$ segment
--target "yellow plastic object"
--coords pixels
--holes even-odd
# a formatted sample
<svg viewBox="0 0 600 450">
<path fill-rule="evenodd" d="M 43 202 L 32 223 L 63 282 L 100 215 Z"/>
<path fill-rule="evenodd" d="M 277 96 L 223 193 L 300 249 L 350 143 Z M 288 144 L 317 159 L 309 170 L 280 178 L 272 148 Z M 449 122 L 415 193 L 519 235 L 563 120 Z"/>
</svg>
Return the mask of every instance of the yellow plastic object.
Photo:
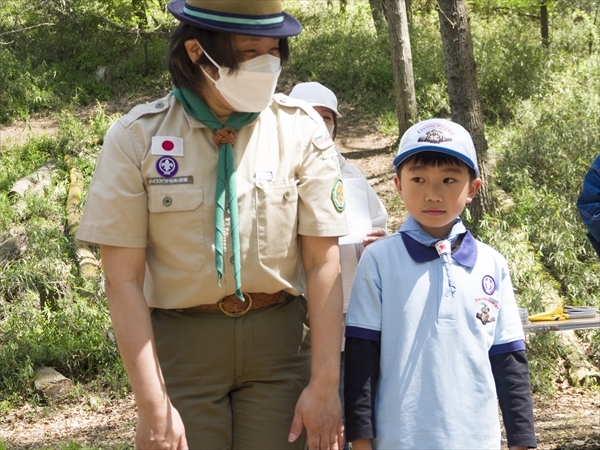
<svg viewBox="0 0 600 450">
<path fill-rule="evenodd" d="M 530 316 L 529 319 L 531 322 L 542 321 L 562 321 L 568 319 L 568 315 L 566 314 L 547 314 L 545 315 L 541 315 L 534 317 Z"/>
<path fill-rule="evenodd" d="M 563 312 L 563 308 L 560 306 L 552 310 L 528 316 L 529 321 L 535 322 L 536 321 L 560 321 L 568 319 L 569 315 Z"/>
</svg>

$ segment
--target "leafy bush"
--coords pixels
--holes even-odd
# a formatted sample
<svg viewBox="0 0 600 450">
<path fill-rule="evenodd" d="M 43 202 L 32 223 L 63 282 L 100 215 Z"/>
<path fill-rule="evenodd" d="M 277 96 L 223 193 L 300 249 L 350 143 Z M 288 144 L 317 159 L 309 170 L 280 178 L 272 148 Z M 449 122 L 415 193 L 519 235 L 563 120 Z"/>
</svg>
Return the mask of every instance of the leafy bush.
<svg viewBox="0 0 600 450">
<path fill-rule="evenodd" d="M 373 114 L 386 109 L 394 109 L 393 77 L 389 55 L 389 44 L 386 35 L 378 36 L 372 22 L 368 2 L 355 2 L 348 5 L 345 14 L 335 14 L 331 7 L 324 13 L 324 2 L 290 2 L 285 8 L 303 24 L 304 30 L 299 36 L 290 39 L 291 58 L 280 82 L 280 91 L 288 93 L 295 83 L 309 81 L 319 81 L 334 91 L 342 104 L 354 109 L 357 114 L 373 116 Z"/>
<path fill-rule="evenodd" d="M 62 113 L 60 131 L 55 138 L 32 139 L 24 145 L 0 154 L 0 213 L 3 235 L 10 230 L 21 230 L 24 241 L 19 257 L 3 261 L 0 268 L 0 397 L 12 402 L 36 398 L 33 386 L 33 369 L 39 365 L 51 366 L 77 383 L 92 381 L 110 386 L 116 395 L 126 392 L 128 385 L 113 336 L 106 302 L 103 296 L 102 280 L 86 282 L 79 277 L 75 263 L 72 237 L 65 232 L 65 206 L 69 177 L 63 162 L 64 155 L 78 156 L 73 159 L 86 179 L 90 180 L 98 150 L 97 143 L 105 133 L 112 119 L 99 108 L 86 126 L 68 113 Z M 30 194 L 16 201 L 8 198 L 7 193 L 14 181 L 36 170 L 49 161 L 54 161 L 50 183 L 40 195 Z"/>
</svg>

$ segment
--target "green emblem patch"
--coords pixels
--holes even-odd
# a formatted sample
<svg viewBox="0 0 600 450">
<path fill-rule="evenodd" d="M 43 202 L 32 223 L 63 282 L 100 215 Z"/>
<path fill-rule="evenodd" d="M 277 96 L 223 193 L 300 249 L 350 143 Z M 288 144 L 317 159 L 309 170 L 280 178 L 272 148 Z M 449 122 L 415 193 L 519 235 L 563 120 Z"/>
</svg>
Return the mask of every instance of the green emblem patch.
<svg viewBox="0 0 600 450">
<path fill-rule="evenodd" d="M 345 201 L 343 189 L 343 182 L 339 177 L 334 183 L 332 190 L 332 200 L 334 205 L 339 212 L 344 211 L 345 207 Z"/>
</svg>

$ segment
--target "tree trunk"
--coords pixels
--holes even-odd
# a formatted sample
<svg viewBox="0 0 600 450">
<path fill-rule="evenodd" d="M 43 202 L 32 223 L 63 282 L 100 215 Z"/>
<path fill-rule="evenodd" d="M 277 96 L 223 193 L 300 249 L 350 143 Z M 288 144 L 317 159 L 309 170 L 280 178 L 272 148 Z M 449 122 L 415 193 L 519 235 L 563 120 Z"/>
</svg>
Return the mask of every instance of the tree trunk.
<svg viewBox="0 0 600 450">
<path fill-rule="evenodd" d="M 471 204 L 470 210 L 472 214 L 475 229 L 485 213 L 493 214 L 494 210 L 492 197 L 491 178 L 490 171 L 488 166 L 487 143 L 484 132 L 483 112 L 478 90 L 476 75 L 476 68 L 466 0 L 438 0 L 438 10 L 444 53 L 448 91 L 452 120 L 460 124 L 469 131 L 473 139 L 478 158 L 480 172 L 483 183 L 478 195 Z"/>
<path fill-rule="evenodd" d="M 42 366 L 34 369 L 35 385 L 36 390 L 51 400 L 59 399 L 69 393 L 73 386 L 73 382 L 52 368 Z"/>
<path fill-rule="evenodd" d="M 371 13 L 373 20 L 378 36 L 387 31 L 387 20 L 385 8 L 384 0 L 369 0 L 370 7 Z"/>
<path fill-rule="evenodd" d="M 391 56 L 394 73 L 396 106 L 399 128 L 399 134 L 401 135 L 412 125 L 417 121 L 418 115 L 418 111 L 416 99 L 410 42 L 406 9 L 404 0 L 385 0 L 385 5 L 387 14 Z"/>
<path fill-rule="evenodd" d="M 540 7 L 540 22 L 541 30 L 542 44 L 545 48 L 549 46 L 549 24 L 547 0 L 542 0 L 542 3 Z"/>
</svg>

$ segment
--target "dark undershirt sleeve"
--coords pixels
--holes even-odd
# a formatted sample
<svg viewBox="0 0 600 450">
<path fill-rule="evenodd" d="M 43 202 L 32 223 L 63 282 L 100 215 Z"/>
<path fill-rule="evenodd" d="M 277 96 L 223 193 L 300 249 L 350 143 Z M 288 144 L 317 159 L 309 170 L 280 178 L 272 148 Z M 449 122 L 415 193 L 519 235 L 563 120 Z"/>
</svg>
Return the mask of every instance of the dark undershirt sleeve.
<svg viewBox="0 0 600 450">
<path fill-rule="evenodd" d="M 380 341 L 359 338 L 347 337 L 345 343 L 345 362 L 344 385 L 346 440 L 350 442 L 361 439 L 372 439 L 376 437 L 374 410 L 374 405 L 377 382 L 379 377 Z"/>
<path fill-rule="evenodd" d="M 535 434 L 533 410 L 527 357 L 524 350 L 490 355 L 491 366 L 495 381 L 497 394 L 503 417 L 504 425 L 506 430 L 508 446 L 525 446 L 536 449 L 537 445 Z"/>
</svg>

